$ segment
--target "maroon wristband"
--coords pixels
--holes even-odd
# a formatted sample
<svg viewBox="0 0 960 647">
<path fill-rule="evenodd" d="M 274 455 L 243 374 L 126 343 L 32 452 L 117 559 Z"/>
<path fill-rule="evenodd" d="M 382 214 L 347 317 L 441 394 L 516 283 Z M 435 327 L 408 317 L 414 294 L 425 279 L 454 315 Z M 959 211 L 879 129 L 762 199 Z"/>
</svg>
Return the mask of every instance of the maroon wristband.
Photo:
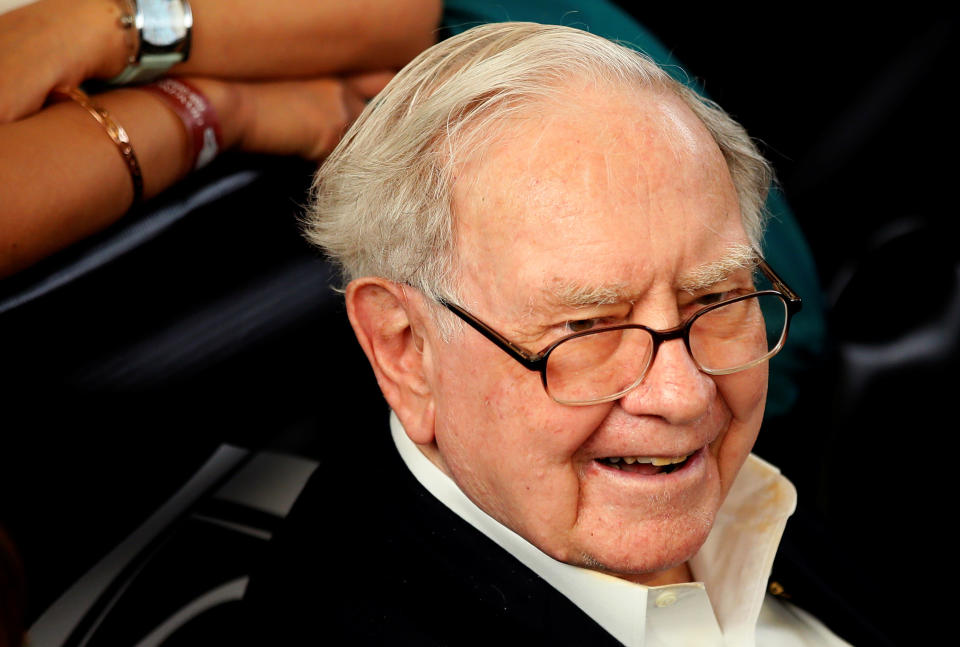
<svg viewBox="0 0 960 647">
<path fill-rule="evenodd" d="M 180 118 L 186 130 L 191 148 L 190 155 L 190 169 L 195 170 L 203 167 L 215 158 L 222 146 L 222 138 L 219 122 L 211 103 L 195 86 L 182 79 L 167 78 L 140 87 L 155 94 L 166 102 Z"/>
</svg>

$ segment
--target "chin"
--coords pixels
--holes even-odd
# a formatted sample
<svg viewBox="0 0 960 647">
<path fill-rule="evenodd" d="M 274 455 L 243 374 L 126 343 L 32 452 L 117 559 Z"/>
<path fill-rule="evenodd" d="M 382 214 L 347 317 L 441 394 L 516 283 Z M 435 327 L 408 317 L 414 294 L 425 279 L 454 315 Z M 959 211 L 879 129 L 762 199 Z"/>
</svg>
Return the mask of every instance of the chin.
<svg viewBox="0 0 960 647">
<path fill-rule="evenodd" d="M 707 538 L 712 527 L 715 514 L 710 511 L 678 519 L 642 522 L 634 532 L 609 537 L 609 541 L 599 545 L 595 542 L 580 551 L 577 559 L 569 563 L 610 574 L 639 583 L 646 583 L 660 579 L 686 564 L 699 550 Z"/>
</svg>

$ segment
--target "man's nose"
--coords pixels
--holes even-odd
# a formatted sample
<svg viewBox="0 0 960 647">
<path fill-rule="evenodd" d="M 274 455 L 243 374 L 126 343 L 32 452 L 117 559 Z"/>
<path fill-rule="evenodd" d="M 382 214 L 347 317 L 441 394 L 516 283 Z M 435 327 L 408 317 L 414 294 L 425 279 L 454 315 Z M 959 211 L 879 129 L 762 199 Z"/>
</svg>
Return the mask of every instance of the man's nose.
<svg viewBox="0 0 960 647">
<path fill-rule="evenodd" d="M 674 339 L 661 344 L 652 364 L 642 382 L 635 388 L 623 396 L 620 402 L 625 411 L 633 415 L 650 415 L 660 417 L 672 424 L 680 425 L 693 423 L 707 412 L 716 395 L 716 384 L 710 376 L 701 372 L 692 359 L 682 339 Z"/>
</svg>

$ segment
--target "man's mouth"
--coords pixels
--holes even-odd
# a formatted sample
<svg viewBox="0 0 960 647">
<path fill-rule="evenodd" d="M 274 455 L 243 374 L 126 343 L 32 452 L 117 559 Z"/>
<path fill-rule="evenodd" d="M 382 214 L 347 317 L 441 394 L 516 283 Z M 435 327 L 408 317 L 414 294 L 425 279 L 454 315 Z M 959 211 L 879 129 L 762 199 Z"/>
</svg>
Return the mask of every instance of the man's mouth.
<svg viewBox="0 0 960 647">
<path fill-rule="evenodd" d="M 660 474 L 668 474 L 683 467 L 693 454 L 671 457 L 616 456 L 596 459 L 600 463 L 611 468 L 634 473 L 651 475 Z"/>
</svg>

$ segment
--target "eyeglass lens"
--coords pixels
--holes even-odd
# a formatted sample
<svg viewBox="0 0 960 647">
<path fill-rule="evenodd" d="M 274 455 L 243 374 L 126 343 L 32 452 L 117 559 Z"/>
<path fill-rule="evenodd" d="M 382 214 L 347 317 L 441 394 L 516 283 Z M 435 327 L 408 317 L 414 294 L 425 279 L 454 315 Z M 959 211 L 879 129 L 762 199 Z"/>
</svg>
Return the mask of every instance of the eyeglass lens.
<svg viewBox="0 0 960 647">
<path fill-rule="evenodd" d="M 546 364 L 546 384 L 550 395 L 559 402 L 582 403 L 606 399 L 626 392 L 642 379 L 651 362 L 654 343 L 652 335 L 644 329 L 631 328 L 603 331 L 566 340 L 553 349 Z M 700 368 L 710 373 L 731 372 L 754 365 L 778 351 L 784 336 L 788 314 L 786 302 L 777 294 L 759 294 L 706 310 L 693 321 L 689 333 L 690 352 Z"/>
</svg>

